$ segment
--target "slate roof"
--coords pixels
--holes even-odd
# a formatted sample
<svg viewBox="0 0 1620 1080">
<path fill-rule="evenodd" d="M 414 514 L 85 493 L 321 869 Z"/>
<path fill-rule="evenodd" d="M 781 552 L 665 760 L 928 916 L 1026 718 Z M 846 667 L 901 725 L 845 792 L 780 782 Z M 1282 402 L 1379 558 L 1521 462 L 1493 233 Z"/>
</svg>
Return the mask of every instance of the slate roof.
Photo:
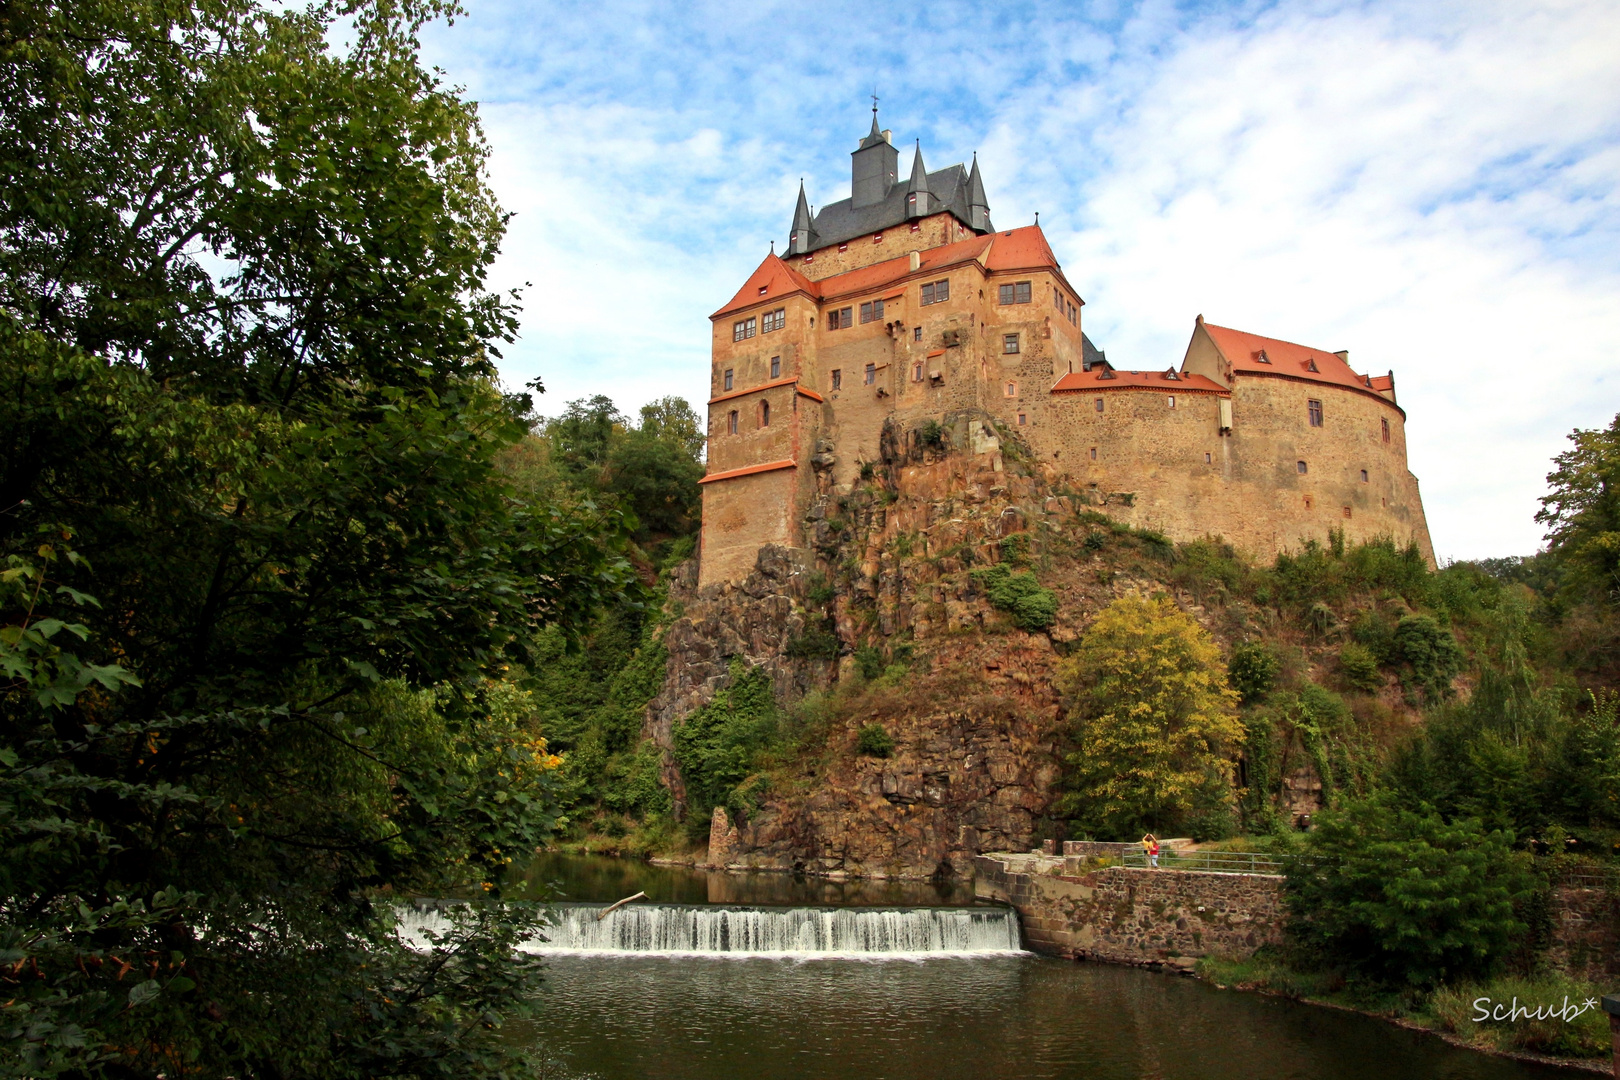
<svg viewBox="0 0 1620 1080">
<path fill-rule="evenodd" d="M 1087 371 L 1094 367 L 1107 364 L 1105 351 L 1099 350 L 1084 332 L 1082 332 L 1082 350 L 1083 366 Z"/>
<path fill-rule="evenodd" d="M 848 198 L 821 207 L 813 216 L 811 229 L 815 238 L 815 250 L 902 225 L 908 220 L 907 207 L 908 182 L 896 182 L 880 202 L 856 208 Z M 968 171 L 962 164 L 956 164 L 943 169 L 926 173 L 927 190 L 932 195 L 930 212 L 948 211 L 971 228 L 971 215 L 968 199 Z"/>
</svg>

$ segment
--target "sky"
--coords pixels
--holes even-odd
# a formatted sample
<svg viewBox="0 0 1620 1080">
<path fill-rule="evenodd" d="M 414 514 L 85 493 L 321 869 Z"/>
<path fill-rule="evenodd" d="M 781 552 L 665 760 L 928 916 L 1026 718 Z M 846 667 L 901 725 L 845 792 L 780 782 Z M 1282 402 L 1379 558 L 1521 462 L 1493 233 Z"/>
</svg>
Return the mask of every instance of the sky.
<svg viewBox="0 0 1620 1080">
<path fill-rule="evenodd" d="M 1573 429 L 1606 426 L 1620 409 L 1620 5 L 1610 0 L 1237 3 L 842 3 L 533 3 L 467 0 L 468 13 L 425 34 L 424 57 L 476 101 L 491 148 L 490 185 L 512 218 L 491 285 L 524 288 L 522 332 L 500 369 L 510 387 L 541 378 L 543 414 L 601 392 L 629 413 L 661 395 L 681 395 L 701 411 L 708 389 L 709 315 L 728 300 L 775 242 L 784 247 L 800 178 L 814 206 L 849 196 L 849 153 L 869 127 L 874 88 L 881 122 L 902 149 L 918 138 L 931 171 L 978 155 L 997 228 L 1041 222 L 1068 278 L 1084 297 L 1083 328 L 1118 368 L 1161 369 L 1180 362 L 1196 318 L 1351 355 L 1357 371 L 1393 373 L 1437 554 L 1442 561 L 1532 553 L 1542 542 L 1534 517 L 1549 469 Z"/>
</svg>

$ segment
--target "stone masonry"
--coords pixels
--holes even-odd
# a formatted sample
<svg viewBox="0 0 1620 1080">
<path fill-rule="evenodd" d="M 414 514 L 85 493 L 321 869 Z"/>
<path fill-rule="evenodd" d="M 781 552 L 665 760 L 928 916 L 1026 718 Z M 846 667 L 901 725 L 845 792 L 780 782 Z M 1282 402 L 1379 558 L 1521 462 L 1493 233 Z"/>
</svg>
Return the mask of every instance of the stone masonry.
<svg viewBox="0 0 1620 1080">
<path fill-rule="evenodd" d="M 1008 902 L 1019 912 L 1027 947 L 1034 951 L 1074 959 L 1092 959 L 1115 963 L 1188 969 L 1202 956 L 1246 957 L 1263 945 L 1281 940 L 1284 917 L 1281 876 L 1112 867 L 1086 871 L 1081 858 L 997 853 L 974 859 L 975 890 L 978 897 Z"/>
</svg>

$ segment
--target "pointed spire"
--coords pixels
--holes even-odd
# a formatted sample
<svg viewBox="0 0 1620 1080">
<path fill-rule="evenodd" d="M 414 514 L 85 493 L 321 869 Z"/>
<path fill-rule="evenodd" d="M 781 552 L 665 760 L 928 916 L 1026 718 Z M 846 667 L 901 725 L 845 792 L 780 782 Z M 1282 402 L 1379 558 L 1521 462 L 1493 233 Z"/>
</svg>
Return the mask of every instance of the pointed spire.
<svg viewBox="0 0 1620 1080">
<path fill-rule="evenodd" d="M 934 209 L 934 200 L 927 183 L 927 172 L 920 149 L 920 141 L 918 139 L 910 179 L 907 189 L 906 206 L 907 218 L 918 218 L 926 215 Z"/>
<path fill-rule="evenodd" d="M 814 238 L 813 221 L 807 201 L 802 177 L 787 251 L 788 255 L 804 254 L 812 250 Z"/>
<path fill-rule="evenodd" d="M 969 180 L 968 193 L 970 227 L 979 232 L 991 232 L 988 204 L 976 154 L 975 152 Z"/>
</svg>

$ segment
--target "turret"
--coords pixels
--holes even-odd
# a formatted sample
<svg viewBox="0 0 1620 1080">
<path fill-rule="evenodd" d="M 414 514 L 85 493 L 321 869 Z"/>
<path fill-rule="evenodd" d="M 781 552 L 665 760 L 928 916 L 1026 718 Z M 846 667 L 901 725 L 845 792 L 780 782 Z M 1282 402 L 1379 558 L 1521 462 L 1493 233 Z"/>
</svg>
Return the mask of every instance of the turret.
<svg viewBox="0 0 1620 1080">
<path fill-rule="evenodd" d="M 975 153 L 968 185 L 969 221 L 970 227 L 979 232 L 991 231 L 988 203 Z"/>
<path fill-rule="evenodd" d="M 928 187 L 926 170 L 920 148 L 920 139 L 917 144 L 910 179 L 907 190 L 906 211 L 908 220 L 925 216 L 934 209 L 934 200 Z"/>
<path fill-rule="evenodd" d="M 852 208 L 860 208 L 882 202 L 897 179 L 898 154 L 889 139 L 889 133 L 879 130 L 875 105 L 871 130 L 852 154 Z"/>
<path fill-rule="evenodd" d="M 813 250 L 815 245 L 815 236 L 812 225 L 812 220 L 803 184 L 802 178 L 787 251 L 788 256 L 805 254 Z"/>
</svg>

